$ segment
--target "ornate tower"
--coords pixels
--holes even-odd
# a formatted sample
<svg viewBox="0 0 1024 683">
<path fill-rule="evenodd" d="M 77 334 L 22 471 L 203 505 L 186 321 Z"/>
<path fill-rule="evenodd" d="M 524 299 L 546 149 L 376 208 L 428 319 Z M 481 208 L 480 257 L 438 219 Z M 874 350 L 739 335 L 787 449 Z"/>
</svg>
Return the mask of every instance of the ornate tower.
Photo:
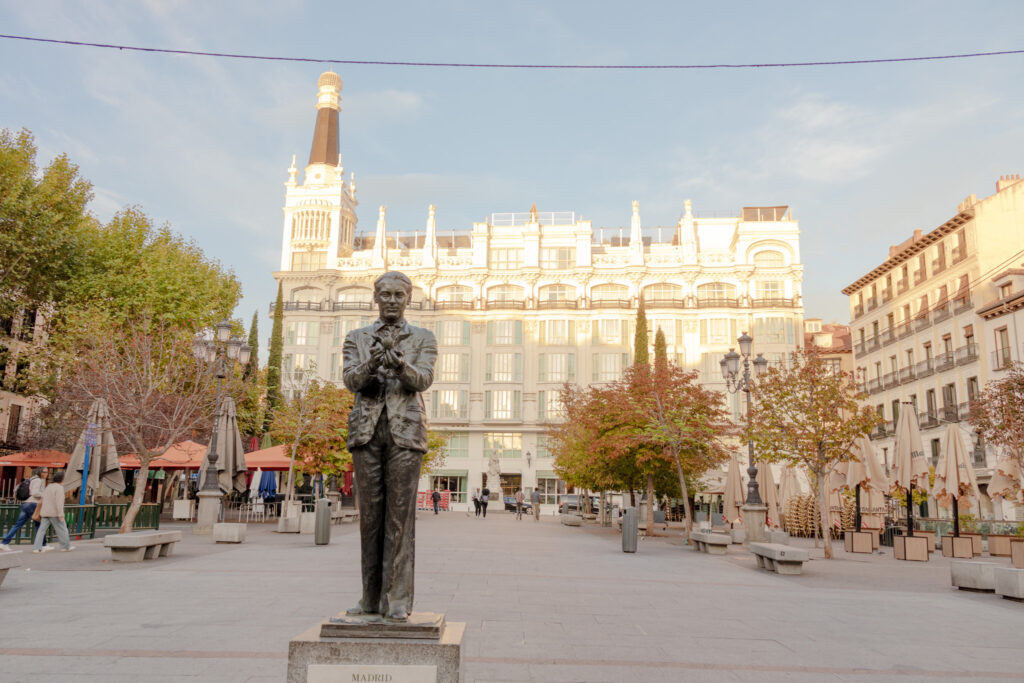
<svg viewBox="0 0 1024 683">
<path fill-rule="evenodd" d="M 286 184 L 281 265 L 281 271 L 311 271 L 337 268 L 337 257 L 351 254 L 357 221 L 354 177 L 346 184 L 339 148 L 339 126 L 341 78 L 333 72 L 325 72 L 318 79 L 317 111 L 312 142 L 302 184 L 298 183 L 294 155 Z"/>
</svg>

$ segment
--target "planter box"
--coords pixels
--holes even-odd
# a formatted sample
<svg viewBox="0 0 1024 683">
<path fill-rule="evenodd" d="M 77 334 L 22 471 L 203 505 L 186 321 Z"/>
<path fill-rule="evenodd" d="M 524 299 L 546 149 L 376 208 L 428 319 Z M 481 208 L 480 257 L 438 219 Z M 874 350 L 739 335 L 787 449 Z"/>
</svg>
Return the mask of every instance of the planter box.
<svg viewBox="0 0 1024 683">
<path fill-rule="evenodd" d="M 873 539 L 871 533 L 864 531 L 860 532 L 852 531 L 846 531 L 844 535 L 844 545 L 846 552 L 871 554 L 873 551 Z"/>
<path fill-rule="evenodd" d="M 928 553 L 933 552 L 936 548 L 936 544 L 937 536 L 936 532 L 927 530 L 919 530 L 915 529 L 913 534 L 914 538 L 919 536 L 925 538 L 927 542 Z"/>
<path fill-rule="evenodd" d="M 1011 566 L 1018 569 L 1024 569 L 1024 539 L 1011 539 Z"/>
<path fill-rule="evenodd" d="M 1009 557 L 1011 553 L 1011 541 L 1014 537 L 1007 535 L 1001 535 L 990 534 L 988 537 L 988 552 L 990 556 L 994 556 Z"/>
<path fill-rule="evenodd" d="M 983 549 L 983 543 L 981 533 L 969 533 L 961 532 L 961 537 L 968 537 L 972 539 L 973 549 L 973 554 L 976 556 L 981 556 Z"/>
<path fill-rule="evenodd" d="M 893 537 L 894 558 L 898 560 L 919 561 L 927 562 L 929 558 L 928 539 L 924 536 L 920 536 L 915 533 L 914 537 L 900 536 Z"/>
<path fill-rule="evenodd" d="M 958 537 L 948 536 L 943 536 L 941 540 L 942 544 L 942 555 L 945 557 L 950 557 L 962 559 L 970 559 L 974 556 L 973 549 L 973 539 L 963 536 Z"/>
<path fill-rule="evenodd" d="M 190 499 L 174 499 L 172 506 L 172 516 L 174 520 L 191 520 L 195 514 L 195 501 Z"/>
</svg>

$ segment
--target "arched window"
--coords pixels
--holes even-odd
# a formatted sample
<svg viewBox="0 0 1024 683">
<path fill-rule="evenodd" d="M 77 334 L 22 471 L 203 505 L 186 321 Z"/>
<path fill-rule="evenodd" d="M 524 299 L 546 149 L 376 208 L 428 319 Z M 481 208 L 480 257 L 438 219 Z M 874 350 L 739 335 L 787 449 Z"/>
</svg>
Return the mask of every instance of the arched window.
<svg viewBox="0 0 1024 683">
<path fill-rule="evenodd" d="M 497 302 L 524 301 L 524 292 L 522 287 L 514 285 L 497 285 L 487 290 L 487 302 Z"/>
<path fill-rule="evenodd" d="M 629 289 L 626 285 L 614 284 L 604 284 L 595 286 L 591 290 L 591 301 L 625 300 L 629 299 Z"/>
<path fill-rule="evenodd" d="M 736 288 L 733 284 L 718 282 L 701 284 L 697 288 L 697 293 L 698 301 L 706 302 L 709 301 L 723 301 L 728 300 L 735 301 L 737 294 Z"/>
<path fill-rule="evenodd" d="M 675 302 L 681 300 L 682 296 L 682 288 L 678 285 L 667 283 L 659 283 L 650 285 L 643 290 L 643 297 L 645 304 L 653 305 L 659 302 Z"/>
<path fill-rule="evenodd" d="M 297 302 L 319 302 L 321 298 L 320 290 L 309 288 L 303 288 L 292 292 L 292 301 Z"/>
<path fill-rule="evenodd" d="M 539 301 L 567 301 L 575 299 L 575 288 L 569 285 L 555 284 L 540 288 L 539 293 Z"/>
<path fill-rule="evenodd" d="M 452 285 L 439 288 L 437 291 L 437 302 L 469 302 L 472 298 L 472 288 L 468 286 L 458 285 Z"/>
<path fill-rule="evenodd" d="M 342 302 L 359 302 L 361 303 L 372 302 L 373 298 L 373 293 L 372 289 L 361 287 L 352 287 L 340 290 L 337 294 L 337 301 Z"/>
<path fill-rule="evenodd" d="M 753 258 L 754 265 L 760 267 L 783 267 L 785 264 L 785 258 L 782 252 L 771 250 L 757 252 Z"/>
</svg>

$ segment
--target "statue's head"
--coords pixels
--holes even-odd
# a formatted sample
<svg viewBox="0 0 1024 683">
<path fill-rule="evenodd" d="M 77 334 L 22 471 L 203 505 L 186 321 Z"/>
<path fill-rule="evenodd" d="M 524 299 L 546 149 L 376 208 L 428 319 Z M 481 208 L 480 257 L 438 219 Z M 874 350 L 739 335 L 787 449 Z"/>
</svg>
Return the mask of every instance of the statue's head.
<svg viewBox="0 0 1024 683">
<path fill-rule="evenodd" d="M 412 282 L 405 274 L 397 271 L 388 271 L 376 279 L 374 283 L 374 300 L 378 306 L 380 318 L 389 323 L 394 323 L 403 319 L 406 306 L 411 298 L 412 290 Z"/>
</svg>

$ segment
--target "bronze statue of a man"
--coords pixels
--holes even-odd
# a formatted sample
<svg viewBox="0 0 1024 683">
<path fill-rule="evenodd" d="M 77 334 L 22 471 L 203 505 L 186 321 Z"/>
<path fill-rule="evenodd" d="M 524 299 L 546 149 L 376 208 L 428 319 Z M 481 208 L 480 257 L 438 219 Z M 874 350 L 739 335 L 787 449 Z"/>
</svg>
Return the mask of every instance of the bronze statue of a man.
<svg viewBox="0 0 1024 683">
<path fill-rule="evenodd" d="M 412 612 L 414 575 L 414 531 L 418 480 L 427 446 L 427 424 L 422 393 L 432 384 L 437 351 L 435 335 L 428 330 L 407 324 L 403 315 L 412 293 L 412 281 L 401 272 L 389 271 L 374 282 L 374 297 L 380 316 L 373 324 L 349 332 L 343 346 L 343 378 L 345 386 L 356 395 L 349 417 L 348 449 L 352 453 L 360 519 L 362 586 L 362 599 L 347 614 L 405 622 Z"/>
</svg>

